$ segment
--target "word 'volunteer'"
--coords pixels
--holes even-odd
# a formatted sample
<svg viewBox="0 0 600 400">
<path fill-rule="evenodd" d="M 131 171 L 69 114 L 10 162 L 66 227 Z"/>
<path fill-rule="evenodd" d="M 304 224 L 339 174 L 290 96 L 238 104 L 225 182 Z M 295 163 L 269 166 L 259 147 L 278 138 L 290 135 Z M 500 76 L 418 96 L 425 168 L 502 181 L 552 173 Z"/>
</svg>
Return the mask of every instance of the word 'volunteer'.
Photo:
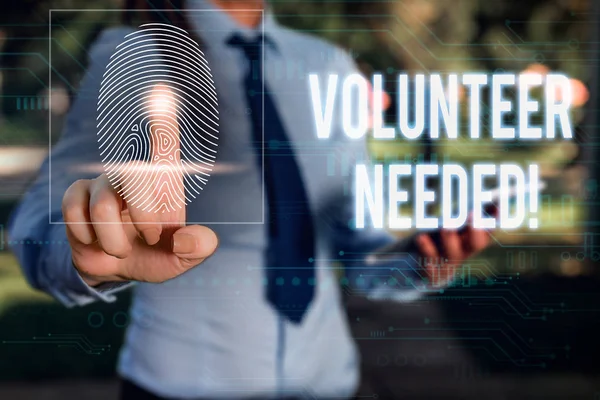
<svg viewBox="0 0 600 400">
<path fill-rule="evenodd" d="M 333 117 L 341 112 L 343 127 L 346 135 L 354 140 L 362 138 L 372 129 L 374 139 L 394 139 L 398 133 L 407 139 L 418 139 L 426 132 L 433 139 L 440 138 L 440 122 L 442 122 L 448 139 L 457 139 L 459 135 L 459 81 L 469 95 L 469 125 L 468 134 L 471 139 L 479 139 L 481 134 L 481 109 L 483 88 L 489 85 L 490 99 L 490 134 L 493 139 L 555 139 L 558 121 L 563 138 L 571 139 L 573 134 L 569 116 L 572 99 L 572 88 L 567 76 L 560 74 L 543 75 L 534 73 L 514 74 L 491 74 L 470 73 L 462 75 L 448 74 L 446 87 L 440 74 L 430 74 L 427 86 L 425 74 L 417 74 L 410 86 L 408 74 L 398 74 L 397 90 L 398 120 L 397 126 L 386 125 L 383 119 L 383 76 L 375 73 L 372 78 L 372 93 L 366 78 L 359 74 L 351 74 L 345 77 L 340 85 L 338 74 L 329 74 L 325 82 L 316 74 L 309 74 L 310 91 L 318 138 L 326 139 L 330 138 Z M 544 100 L 543 126 L 532 126 L 530 116 L 541 111 L 540 103 L 530 97 L 531 88 L 543 86 Z M 506 126 L 503 121 L 506 114 L 513 112 L 513 102 L 504 96 L 509 90 L 517 92 L 516 126 Z M 335 104 L 338 97 L 341 89 L 341 108 Z M 426 109 L 430 118 L 426 122 Z"/>
</svg>

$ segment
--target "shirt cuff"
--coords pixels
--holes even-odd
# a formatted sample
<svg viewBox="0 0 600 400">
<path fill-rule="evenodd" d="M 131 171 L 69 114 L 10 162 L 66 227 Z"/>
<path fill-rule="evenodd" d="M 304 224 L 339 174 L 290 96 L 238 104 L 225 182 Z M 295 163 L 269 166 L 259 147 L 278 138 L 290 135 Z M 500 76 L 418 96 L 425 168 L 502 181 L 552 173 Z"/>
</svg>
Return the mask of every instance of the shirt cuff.
<svg viewBox="0 0 600 400">
<path fill-rule="evenodd" d="M 109 303 L 116 301 L 116 294 L 121 291 L 133 286 L 136 282 L 111 282 L 96 288 L 89 285 L 85 282 L 73 264 L 70 248 L 65 254 L 65 258 L 62 263 L 65 269 L 65 273 L 60 275 L 63 279 L 55 284 L 48 286 L 48 291 L 59 301 L 67 307 L 84 306 L 98 300 Z"/>
</svg>

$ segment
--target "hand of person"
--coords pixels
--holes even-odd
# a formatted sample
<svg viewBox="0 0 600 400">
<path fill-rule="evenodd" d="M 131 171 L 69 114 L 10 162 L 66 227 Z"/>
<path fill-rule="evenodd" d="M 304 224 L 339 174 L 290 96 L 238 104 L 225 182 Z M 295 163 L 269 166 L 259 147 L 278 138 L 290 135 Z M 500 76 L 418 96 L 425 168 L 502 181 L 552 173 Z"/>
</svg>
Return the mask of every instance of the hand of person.
<svg viewBox="0 0 600 400">
<path fill-rule="evenodd" d="M 186 216 L 183 172 L 180 165 L 179 130 L 177 123 L 177 108 L 174 95 L 166 85 L 157 85 L 152 90 L 148 113 L 150 122 L 151 148 L 151 162 L 131 162 L 92 180 L 79 180 L 69 187 L 63 198 L 62 209 L 74 265 L 86 283 L 93 287 L 103 282 L 129 281 L 162 282 L 175 277 L 199 264 L 216 250 L 218 243 L 216 233 L 204 226 L 185 226 Z"/>
<path fill-rule="evenodd" d="M 416 243 L 422 258 L 422 264 L 426 271 L 431 284 L 435 287 L 444 286 L 453 278 L 457 268 L 467 259 L 477 254 L 489 246 L 491 240 L 489 231 L 473 228 L 470 224 L 459 231 L 455 230 L 441 229 L 439 244 L 428 234 L 421 234 L 417 236 Z"/>
</svg>

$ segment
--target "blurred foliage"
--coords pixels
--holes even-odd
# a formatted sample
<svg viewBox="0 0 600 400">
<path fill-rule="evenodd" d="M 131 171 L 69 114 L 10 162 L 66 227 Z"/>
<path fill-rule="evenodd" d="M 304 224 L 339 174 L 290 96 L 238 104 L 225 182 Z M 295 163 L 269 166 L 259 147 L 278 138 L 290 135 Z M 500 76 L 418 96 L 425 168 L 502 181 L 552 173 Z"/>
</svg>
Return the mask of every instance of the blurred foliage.
<svg viewBox="0 0 600 400">
<path fill-rule="evenodd" d="M 272 2 L 281 22 L 298 30 L 320 35 L 350 50 L 366 73 L 377 71 L 387 75 L 387 91 L 391 94 L 392 104 L 388 117 L 393 122 L 395 115 L 396 74 L 405 72 L 414 73 L 508 72 L 517 73 L 526 70 L 558 71 L 585 83 L 589 81 L 590 24 L 588 20 L 592 4 L 591 0 L 452 0 L 346 1 L 334 2 L 322 0 L 298 2 L 276 1 Z M 371 142 L 371 149 L 377 159 L 382 162 L 399 160 L 415 163 L 430 159 L 458 162 L 466 166 L 483 161 L 495 162 L 539 163 L 542 175 L 549 185 L 546 195 L 546 210 L 561 209 L 565 196 L 572 200 L 580 221 L 567 227 L 559 212 L 547 212 L 545 222 L 547 232 L 530 232 L 526 235 L 506 235 L 499 243 L 535 242 L 541 244 L 551 236 L 554 242 L 579 240 L 580 223 L 585 214 L 577 197 L 584 192 L 584 170 L 572 167 L 580 158 L 581 144 L 585 144 L 581 129 L 575 129 L 575 140 L 542 142 L 496 141 L 489 139 L 486 130 L 486 114 L 483 107 L 482 140 L 439 140 L 427 143 L 403 140 Z M 583 111 L 580 107 L 572 112 L 572 121 L 575 126 L 583 122 Z M 587 102 L 588 90 L 579 82 L 577 89 L 584 100 L 579 106 Z M 460 108 L 465 120 L 466 98 Z M 508 91 L 507 96 L 514 99 L 517 95 Z M 507 120 L 514 119 L 515 115 L 508 115 Z M 463 131 L 469 125 L 462 123 Z"/>
<path fill-rule="evenodd" d="M 398 71 L 431 72 L 494 71 L 500 69 L 520 71 L 532 63 L 543 63 L 553 70 L 559 70 L 579 79 L 588 80 L 583 62 L 588 24 L 584 23 L 590 0 L 452 0 L 346 1 L 312 0 L 305 1 L 271 0 L 271 4 L 283 24 L 305 32 L 321 36 L 351 50 L 364 70 L 375 70 L 395 75 Z M 95 12 L 52 12 L 52 79 L 54 87 L 61 86 L 73 97 L 86 65 L 86 49 L 104 27 L 118 23 L 120 14 L 109 10 L 123 7 L 122 0 L 46 0 L 42 1 L 24 0 L 5 7 L 0 17 L 0 41 L 2 74 L 1 99 L 4 118 L 23 120 L 40 135 L 38 139 L 11 129 L 2 129 L 0 143 L 28 143 L 46 144 L 47 110 L 23 110 L 18 103 L 19 98 L 46 96 L 49 54 L 48 31 L 49 9 L 95 9 Z M 60 130 L 59 122 L 53 129 Z M 55 119 L 60 122 L 60 114 Z"/>
<path fill-rule="evenodd" d="M 546 63 L 551 69 L 563 71 L 574 77 L 585 78 L 585 73 L 580 62 L 586 50 L 581 44 L 586 42 L 589 27 L 586 23 L 586 12 L 592 3 L 588 0 L 452 0 L 346 1 L 334 2 L 322 0 L 300 2 L 278 1 L 272 2 L 283 23 L 301 30 L 312 31 L 345 47 L 354 49 L 365 62 L 381 72 L 394 67 L 410 71 L 456 71 L 492 71 L 500 68 L 520 71 L 533 62 Z"/>
<path fill-rule="evenodd" d="M 50 66 L 52 70 L 53 89 L 66 90 L 66 95 L 75 96 L 77 84 L 83 75 L 87 48 L 105 27 L 118 21 L 119 13 L 105 10 L 121 6 L 119 1 L 98 0 L 94 1 L 60 0 L 41 1 L 33 0 L 22 0 L 6 5 L 0 15 L 0 54 L 1 77 L 0 100 L 3 114 L 0 118 L 0 144 L 24 144 L 47 145 L 48 137 L 48 118 L 47 103 Z M 68 12 L 50 12 L 50 10 L 77 9 L 99 9 L 95 13 Z M 59 131 L 64 114 L 58 113 L 53 119 L 55 131 Z M 52 26 L 49 30 L 49 17 L 52 13 Z M 50 63 L 50 45 L 52 49 L 52 58 Z M 47 39 L 52 32 L 51 41 Z M 29 106 L 25 109 L 26 102 Z"/>
<path fill-rule="evenodd" d="M 114 367 L 123 337 L 124 329 L 128 322 L 127 311 L 131 297 L 126 292 L 114 303 L 96 303 L 89 306 L 69 310 L 46 295 L 33 290 L 25 281 L 15 260 L 11 255 L 0 252 L 0 324 L 3 338 L 0 344 L 0 382 L 28 379 L 55 378 L 109 377 L 114 376 Z"/>
</svg>

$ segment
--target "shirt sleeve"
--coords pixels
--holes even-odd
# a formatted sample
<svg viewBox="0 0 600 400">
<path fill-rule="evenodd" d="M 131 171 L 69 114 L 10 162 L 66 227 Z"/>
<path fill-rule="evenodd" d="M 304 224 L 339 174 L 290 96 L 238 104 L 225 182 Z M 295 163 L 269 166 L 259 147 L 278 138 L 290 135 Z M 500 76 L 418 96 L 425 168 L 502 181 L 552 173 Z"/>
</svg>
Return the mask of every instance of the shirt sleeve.
<svg viewBox="0 0 600 400">
<path fill-rule="evenodd" d="M 72 262 L 71 249 L 68 243 L 61 208 L 62 198 L 67 188 L 78 179 L 94 179 L 100 172 L 96 170 L 100 164 L 96 135 L 96 104 L 102 76 L 114 49 L 129 30 L 125 28 L 106 30 L 91 48 L 89 54 L 89 66 L 79 88 L 77 97 L 70 110 L 61 138 L 53 148 L 41 167 L 37 178 L 11 216 L 8 226 L 8 243 L 18 260 L 28 281 L 33 287 L 47 292 L 68 307 L 85 305 L 96 300 L 111 302 L 115 300 L 114 294 L 132 284 L 119 284 L 105 290 L 97 290 L 87 285 L 79 275 Z"/>
<path fill-rule="evenodd" d="M 415 300 L 428 293 L 437 292 L 444 288 L 431 285 L 426 270 L 421 266 L 420 255 L 413 251 L 402 251 L 402 242 L 388 231 L 367 226 L 360 229 L 356 228 L 355 218 L 355 198 L 353 189 L 336 194 L 327 213 L 332 228 L 331 232 L 332 258 L 343 265 L 346 281 L 353 293 L 363 295 L 374 300 L 393 300 L 402 302 Z M 352 169 L 342 174 L 350 178 L 347 188 L 354 188 L 354 168 L 357 163 L 370 163 L 370 159 L 365 141 L 355 141 L 345 144 L 344 151 L 354 156 L 354 161 L 345 166 Z M 351 57 L 347 55 L 337 67 L 342 79 L 345 74 L 360 73 Z M 396 247 L 392 256 L 383 261 L 369 262 L 373 255 L 391 247 Z M 337 137 L 345 137 L 344 132 L 338 132 Z"/>
</svg>

